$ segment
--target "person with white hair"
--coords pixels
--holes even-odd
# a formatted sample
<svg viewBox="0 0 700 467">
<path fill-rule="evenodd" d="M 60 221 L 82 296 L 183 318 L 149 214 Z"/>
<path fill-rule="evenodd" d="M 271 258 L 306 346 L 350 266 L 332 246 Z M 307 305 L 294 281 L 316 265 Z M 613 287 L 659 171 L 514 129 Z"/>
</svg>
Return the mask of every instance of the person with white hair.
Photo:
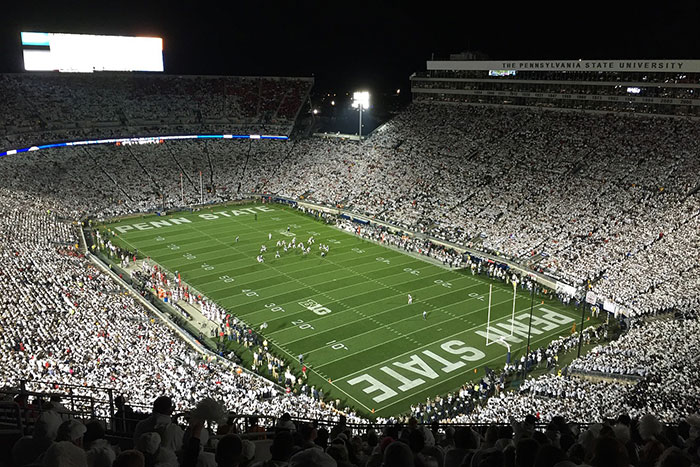
<svg viewBox="0 0 700 467">
<path fill-rule="evenodd" d="M 32 435 L 24 436 L 15 442 L 12 448 L 11 455 L 14 464 L 18 467 L 31 464 L 42 456 L 54 442 L 58 428 L 61 424 L 59 416 L 52 411 L 48 411 L 42 413 L 34 424 Z"/>
<path fill-rule="evenodd" d="M 61 441 L 53 444 L 46 452 L 43 457 L 42 465 L 45 467 L 88 467 L 87 456 L 84 450 L 71 441 Z"/>
</svg>

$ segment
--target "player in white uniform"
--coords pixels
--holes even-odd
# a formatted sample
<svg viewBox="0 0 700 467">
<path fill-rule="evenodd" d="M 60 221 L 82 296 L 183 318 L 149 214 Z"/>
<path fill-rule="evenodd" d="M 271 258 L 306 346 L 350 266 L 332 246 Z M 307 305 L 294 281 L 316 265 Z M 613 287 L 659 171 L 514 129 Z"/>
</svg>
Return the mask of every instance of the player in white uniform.
<svg viewBox="0 0 700 467">
<path fill-rule="evenodd" d="M 408 303 L 409 305 L 412 304 L 413 297 L 409 294 L 408 295 Z"/>
</svg>

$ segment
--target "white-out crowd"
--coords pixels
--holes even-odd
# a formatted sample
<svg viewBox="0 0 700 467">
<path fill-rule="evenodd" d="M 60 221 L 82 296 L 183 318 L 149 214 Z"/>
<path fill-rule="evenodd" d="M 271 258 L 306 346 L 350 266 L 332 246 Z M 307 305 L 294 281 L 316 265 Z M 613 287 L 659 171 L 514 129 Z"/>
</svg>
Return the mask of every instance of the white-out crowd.
<svg viewBox="0 0 700 467">
<path fill-rule="evenodd" d="M 76 252 L 77 221 L 87 214 L 100 218 L 192 204 L 242 198 L 251 193 L 268 193 L 342 207 L 418 232 L 523 262 L 579 287 L 591 282 L 592 290 L 622 307 L 632 316 L 668 310 L 697 311 L 700 298 L 700 200 L 696 192 L 700 162 L 695 143 L 700 136 L 694 121 L 433 105 L 413 105 L 362 143 L 320 139 L 289 141 L 193 141 L 126 147 L 102 146 L 46 150 L 0 158 L 0 272 L 3 284 L 0 312 L 0 379 L 14 385 L 22 378 L 114 388 L 134 404 L 147 405 L 158 395 L 171 394 L 178 409 L 187 409 L 206 396 L 223 399 L 231 411 L 279 416 L 286 412 L 336 420 L 338 412 L 311 397 L 276 394 L 275 387 L 258 376 L 235 372 L 218 362 L 205 360 Z M 526 394 L 501 393 L 482 408 L 452 420 L 489 422 L 536 412 L 592 421 L 608 415 L 653 411 L 664 420 L 679 420 L 700 399 L 691 377 L 697 369 L 697 317 L 669 324 L 650 324 L 574 363 L 572 369 L 644 376 L 636 386 L 590 382 L 575 376 L 547 376 L 525 384 Z M 436 250 L 437 260 L 459 266 L 460 258 Z M 400 236 L 390 241 L 407 248 Z"/>
</svg>

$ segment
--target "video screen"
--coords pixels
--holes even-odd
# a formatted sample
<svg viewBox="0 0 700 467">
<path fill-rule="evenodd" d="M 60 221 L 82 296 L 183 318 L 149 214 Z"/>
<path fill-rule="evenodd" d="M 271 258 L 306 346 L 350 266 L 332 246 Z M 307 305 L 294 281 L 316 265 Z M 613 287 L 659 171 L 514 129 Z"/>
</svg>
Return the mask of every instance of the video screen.
<svg viewBox="0 0 700 467">
<path fill-rule="evenodd" d="M 50 71 L 88 73 L 98 71 L 130 71 L 163 72 L 163 39 L 156 37 L 138 37 L 32 32 L 20 32 L 23 49 L 24 65 L 25 71 Z"/>
</svg>

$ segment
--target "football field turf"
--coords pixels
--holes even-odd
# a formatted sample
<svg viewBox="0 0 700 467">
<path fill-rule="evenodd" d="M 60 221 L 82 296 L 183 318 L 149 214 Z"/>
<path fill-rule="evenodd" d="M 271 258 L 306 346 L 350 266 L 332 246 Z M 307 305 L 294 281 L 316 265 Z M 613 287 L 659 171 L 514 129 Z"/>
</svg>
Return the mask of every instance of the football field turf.
<svg viewBox="0 0 700 467">
<path fill-rule="evenodd" d="M 536 299 L 530 326 L 531 294 L 518 286 L 513 320 L 514 287 L 465 270 L 452 270 L 345 232 L 292 209 L 275 204 L 222 205 L 197 212 L 123 219 L 106 226 L 118 232 L 116 242 L 149 257 L 172 273 L 179 271 L 183 281 L 257 330 L 264 321 L 269 325 L 262 333 L 274 346 L 277 354 L 288 360 L 299 374 L 298 355 L 303 354 L 305 364 L 310 368 L 309 383 L 322 388 L 325 394 L 365 414 L 385 417 L 406 412 L 411 404 L 425 402 L 427 398 L 453 391 L 483 375 L 486 367 L 501 370 L 506 360 L 506 343 L 499 338 L 509 341 L 514 361 L 524 353 L 530 328 L 532 349 L 547 344 L 551 339 L 570 334 L 574 321 L 578 330 L 580 313 L 555 301 Z M 306 243 L 312 235 L 316 241 L 307 256 L 297 248 L 286 252 L 275 244 L 280 240 Z M 492 284 L 489 339 L 491 345 L 486 345 L 489 285 Z M 328 244 L 330 252 L 322 258 L 318 245 Z M 262 264 L 256 260 L 263 244 L 267 247 Z"/>
</svg>

